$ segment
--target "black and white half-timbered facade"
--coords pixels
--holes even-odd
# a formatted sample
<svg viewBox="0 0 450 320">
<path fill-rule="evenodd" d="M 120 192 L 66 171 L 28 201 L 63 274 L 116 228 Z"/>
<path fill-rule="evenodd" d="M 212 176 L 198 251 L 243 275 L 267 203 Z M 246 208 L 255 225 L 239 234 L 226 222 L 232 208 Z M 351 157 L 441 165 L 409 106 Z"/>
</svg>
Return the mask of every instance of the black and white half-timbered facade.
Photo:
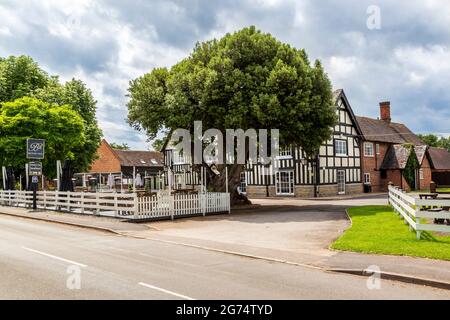
<svg viewBox="0 0 450 320">
<path fill-rule="evenodd" d="M 360 143 L 361 134 L 355 116 L 343 90 L 336 90 L 334 96 L 339 122 L 335 127 L 332 138 L 321 146 L 318 156 L 308 159 L 300 147 L 291 147 L 280 151 L 280 156 L 275 160 L 275 164 L 267 165 L 247 163 L 245 171 L 241 174 L 241 190 L 246 192 L 249 197 L 280 196 L 312 197 L 359 193 L 362 193 Z"/>
<path fill-rule="evenodd" d="M 199 190 L 201 183 L 201 177 L 199 177 L 199 173 L 193 170 L 192 165 L 191 156 L 178 152 L 171 147 L 166 144 L 163 148 L 164 160 L 164 182 L 166 186 L 170 185 L 174 190 Z"/>
<path fill-rule="evenodd" d="M 280 151 L 280 155 L 276 159 L 274 164 L 268 165 L 247 163 L 244 170 L 241 174 L 239 191 L 245 193 L 250 197 L 283 196 L 308 197 L 330 196 L 359 193 L 363 191 L 360 147 L 360 143 L 362 135 L 354 114 L 343 90 L 338 90 L 333 93 L 339 122 L 334 129 L 332 138 L 321 146 L 318 155 L 312 158 L 306 156 L 300 147 L 291 147 Z M 192 169 L 192 163 L 190 155 L 183 156 L 168 145 L 163 146 L 164 157 L 165 185 L 170 184 L 173 188 L 178 190 L 189 189 L 199 190 L 204 180 L 202 175 Z"/>
</svg>

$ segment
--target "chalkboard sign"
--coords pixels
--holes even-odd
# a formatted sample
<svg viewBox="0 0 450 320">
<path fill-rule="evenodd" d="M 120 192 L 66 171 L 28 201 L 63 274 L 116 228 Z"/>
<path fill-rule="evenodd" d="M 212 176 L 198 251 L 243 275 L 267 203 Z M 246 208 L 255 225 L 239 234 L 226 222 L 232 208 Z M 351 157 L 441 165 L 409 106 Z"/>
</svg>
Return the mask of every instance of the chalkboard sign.
<svg viewBox="0 0 450 320">
<path fill-rule="evenodd" d="M 29 169 L 29 175 L 32 176 L 41 176 L 42 174 L 42 163 L 40 162 L 30 162 L 28 167 Z"/>
<path fill-rule="evenodd" d="M 43 139 L 27 139 L 27 159 L 44 159 L 45 144 L 45 140 Z"/>
</svg>

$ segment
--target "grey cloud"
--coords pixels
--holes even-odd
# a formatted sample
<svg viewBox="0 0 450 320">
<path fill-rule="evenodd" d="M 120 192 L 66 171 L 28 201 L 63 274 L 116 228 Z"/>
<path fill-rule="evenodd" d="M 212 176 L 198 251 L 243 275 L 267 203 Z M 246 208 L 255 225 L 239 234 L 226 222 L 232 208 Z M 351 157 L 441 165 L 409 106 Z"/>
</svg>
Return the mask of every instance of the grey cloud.
<svg viewBox="0 0 450 320">
<path fill-rule="evenodd" d="M 170 66 L 183 56 L 188 55 L 196 43 L 252 24 L 297 48 L 305 48 L 312 60 L 317 58 L 322 59 L 335 87 L 344 87 L 356 114 L 378 116 L 378 101 L 391 99 L 395 120 L 404 122 L 414 130 L 421 132 L 450 132 L 450 91 L 450 79 L 448 69 L 436 67 L 441 61 L 432 61 L 450 56 L 450 6 L 447 1 L 423 1 L 416 0 L 405 2 L 364 0 L 274 1 L 268 6 L 258 0 L 236 1 L 185 0 L 173 1 L 134 1 L 104 0 L 88 5 L 86 12 L 73 22 L 78 31 L 66 37 L 49 33 L 50 21 L 70 21 L 71 16 L 36 2 L 1 1 L 6 7 L 15 8 L 13 12 L 27 28 L 12 25 L 13 38 L 0 35 L 0 55 L 25 53 L 34 57 L 42 64 L 66 75 L 78 74 L 80 69 L 89 82 L 99 87 L 99 121 L 103 123 L 106 136 L 138 148 L 144 141 L 143 135 L 134 131 L 126 123 L 126 82 L 158 66 Z M 367 7 L 375 3 L 381 7 L 382 30 L 370 30 L 366 28 Z M 433 45 L 442 48 L 443 54 L 433 53 Z M 138 51 L 127 52 L 127 46 L 139 46 Z M 415 49 L 425 50 L 425 55 L 417 57 Z M 127 30 L 132 38 L 123 38 L 122 30 Z M 410 83 L 412 73 L 418 79 L 416 83 Z M 399 50 L 404 54 L 398 57 Z M 445 68 L 450 68 L 448 61 Z"/>
</svg>

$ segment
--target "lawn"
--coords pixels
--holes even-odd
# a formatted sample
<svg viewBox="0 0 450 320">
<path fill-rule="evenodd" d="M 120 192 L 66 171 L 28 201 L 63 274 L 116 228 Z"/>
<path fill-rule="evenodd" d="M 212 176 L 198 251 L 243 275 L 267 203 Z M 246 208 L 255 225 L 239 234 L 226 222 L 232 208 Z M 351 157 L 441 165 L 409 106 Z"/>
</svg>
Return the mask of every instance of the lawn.
<svg viewBox="0 0 450 320">
<path fill-rule="evenodd" d="M 428 189 L 423 189 L 421 190 L 415 190 L 410 193 L 428 193 L 431 191 Z M 435 190 L 439 193 L 440 192 L 446 192 L 446 193 L 450 192 L 450 188 L 438 188 Z"/>
<path fill-rule="evenodd" d="M 341 250 L 377 254 L 404 255 L 410 256 L 431 258 L 445 260 L 450 260 L 450 236 L 437 236 L 427 232 L 423 232 L 421 241 L 416 239 L 416 233 L 409 231 L 409 227 L 403 221 L 389 206 L 364 206 L 347 209 L 352 221 L 352 225 L 336 242 L 332 244 L 331 248 Z"/>
</svg>

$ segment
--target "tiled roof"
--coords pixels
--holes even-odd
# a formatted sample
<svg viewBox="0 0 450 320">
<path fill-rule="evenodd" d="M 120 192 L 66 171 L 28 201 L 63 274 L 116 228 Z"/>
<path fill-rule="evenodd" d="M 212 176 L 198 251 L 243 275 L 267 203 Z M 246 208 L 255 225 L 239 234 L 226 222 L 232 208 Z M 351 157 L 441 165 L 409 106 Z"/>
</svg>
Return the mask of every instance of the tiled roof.
<svg viewBox="0 0 450 320">
<path fill-rule="evenodd" d="M 122 166 L 151 167 L 159 167 L 163 165 L 163 154 L 159 152 L 153 151 L 139 151 L 121 150 L 113 149 L 115 154 L 116 154 L 120 161 Z"/>
<path fill-rule="evenodd" d="M 405 169 L 406 165 L 411 153 L 411 149 L 404 145 L 396 144 L 398 145 L 393 145 L 388 149 L 380 169 L 392 170 L 397 169 Z M 414 150 L 419 164 L 421 164 L 426 154 L 427 147 L 425 144 L 420 146 L 414 146 Z"/>
<path fill-rule="evenodd" d="M 412 132 L 404 125 L 399 123 L 389 123 L 385 121 L 366 117 L 356 116 L 356 118 L 365 140 L 372 141 L 392 143 L 398 144 L 409 143 L 416 145 L 423 145 L 423 142 Z"/>
<path fill-rule="evenodd" d="M 431 160 L 433 169 L 442 170 L 450 170 L 450 151 L 449 153 L 446 149 L 431 147 L 429 149 L 429 153 Z"/>
</svg>

